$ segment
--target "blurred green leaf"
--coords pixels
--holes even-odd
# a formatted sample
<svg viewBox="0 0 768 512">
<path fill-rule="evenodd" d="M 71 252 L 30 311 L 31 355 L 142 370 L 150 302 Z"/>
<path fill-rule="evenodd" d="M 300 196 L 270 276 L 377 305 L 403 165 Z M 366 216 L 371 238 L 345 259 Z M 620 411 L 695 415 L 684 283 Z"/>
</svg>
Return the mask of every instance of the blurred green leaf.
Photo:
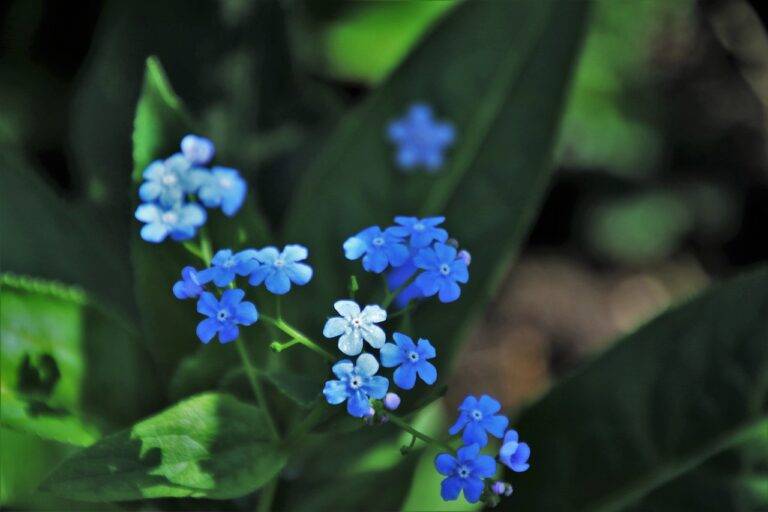
<svg viewBox="0 0 768 512">
<path fill-rule="evenodd" d="M 690 471 L 706 459 L 742 440 L 742 435 L 768 421 L 768 270 L 764 267 L 715 287 L 688 303 L 670 310 L 624 339 L 574 375 L 560 383 L 541 400 L 522 413 L 516 427 L 532 449 L 533 469 L 514 478 L 516 507 L 531 512 L 555 510 L 610 511 L 628 507 L 653 490 Z"/>
<path fill-rule="evenodd" d="M 243 403 L 228 395 L 210 393 L 195 396 L 136 424 L 130 429 L 108 437 L 68 458 L 57 468 L 44 485 L 44 489 L 65 497 L 87 501 L 117 501 L 164 497 L 205 497 L 221 499 L 235 498 L 253 492 L 276 475 L 286 463 L 286 455 L 271 438 L 264 413 L 256 407 Z"/>
</svg>

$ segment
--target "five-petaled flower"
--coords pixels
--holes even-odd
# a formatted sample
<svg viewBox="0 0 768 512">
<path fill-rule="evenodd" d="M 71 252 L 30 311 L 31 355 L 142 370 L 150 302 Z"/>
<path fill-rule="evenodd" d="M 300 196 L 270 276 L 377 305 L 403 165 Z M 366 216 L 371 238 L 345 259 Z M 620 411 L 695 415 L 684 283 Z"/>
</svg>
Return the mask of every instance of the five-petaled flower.
<svg viewBox="0 0 768 512">
<path fill-rule="evenodd" d="M 390 228 L 394 234 L 403 238 L 409 237 L 411 247 L 418 248 L 423 248 L 429 246 L 433 241 L 444 242 L 448 239 L 448 234 L 446 230 L 438 227 L 446 218 L 442 216 L 430 217 L 420 219 L 416 217 L 398 216 L 394 220 L 399 225 Z"/>
<path fill-rule="evenodd" d="M 450 427 L 449 434 L 454 435 L 463 430 L 462 440 L 466 444 L 477 444 L 482 447 L 486 445 L 488 441 L 487 433 L 501 439 L 508 424 L 508 418 L 497 414 L 501 407 L 499 402 L 487 395 L 482 395 L 479 400 L 469 394 L 459 407 L 460 414 L 455 424 Z"/>
<path fill-rule="evenodd" d="M 207 216 L 205 210 L 195 203 L 185 204 L 178 203 L 174 206 L 164 207 L 154 203 L 146 203 L 138 206 L 135 215 L 138 220 L 145 223 L 141 230 L 140 235 L 146 241 L 156 243 L 162 242 L 168 235 L 174 240 L 186 240 L 192 238 L 196 232 L 196 228 L 204 224 Z"/>
<path fill-rule="evenodd" d="M 235 253 L 229 249 L 223 249 L 216 252 L 211 261 L 211 268 L 204 270 L 199 273 L 203 278 L 209 281 L 213 281 L 218 287 L 224 287 L 228 285 L 235 279 L 236 275 L 243 276 L 248 276 L 259 267 L 259 262 L 255 259 L 258 252 L 254 249 L 248 249 Z"/>
<path fill-rule="evenodd" d="M 308 249 L 302 245 L 286 245 L 281 253 L 277 248 L 270 246 L 257 252 L 256 258 L 261 265 L 250 274 L 249 284 L 256 286 L 264 282 L 268 291 L 278 295 L 286 294 L 291 288 L 291 283 L 298 285 L 305 285 L 311 280 L 313 273 L 311 266 L 300 262 L 308 258 Z"/>
<path fill-rule="evenodd" d="M 334 307 L 341 316 L 329 318 L 324 326 L 323 335 L 327 338 L 334 338 L 339 336 L 338 347 L 340 351 L 347 355 L 353 356 L 359 354 L 363 349 L 363 339 L 376 349 L 383 347 L 386 337 L 384 331 L 376 324 L 386 320 L 387 314 L 385 310 L 376 305 L 368 305 L 362 311 L 356 302 L 348 300 L 340 300 L 334 303 Z"/>
<path fill-rule="evenodd" d="M 223 213 L 227 216 L 232 216 L 239 210 L 243 203 L 246 195 L 247 188 L 247 184 L 237 170 L 224 167 L 213 167 L 207 177 L 200 185 L 198 193 L 200 199 L 207 208 L 215 208 L 220 206 Z"/>
<path fill-rule="evenodd" d="M 153 162 L 143 172 L 144 183 L 139 187 L 139 195 L 142 201 L 149 202 L 156 201 L 167 207 L 176 205 L 184 199 L 185 194 L 194 193 L 204 178 L 205 171 L 192 168 L 189 161 L 181 154 L 177 153 L 166 159 Z"/>
<path fill-rule="evenodd" d="M 434 172 L 442 166 L 444 161 L 444 150 L 454 142 L 455 136 L 454 129 L 451 123 L 434 120 L 432 110 L 429 106 L 422 104 L 413 104 L 404 117 L 390 123 L 387 130 L 389 138 L 397 146 L 396 161 L 400 168 L 404 170 L 411 170 L 422 165 L 428 172 Z"/>
<path fill-rule="evenodd" d="M 511 428 L 504 436 L 499 453 L 499 460 L 505 465 L 515 472 L 525 472 L 529 467 L 528 460 L 530 456 L 530 449 L 527 443 L 519 442 L 518 433 Z"/>
<path fill-rule="evenodd" d="M 332 371 L 339 380 L 330 380 L 325 383 L 323 393 L 329 404 L 336 405 L 347 400 L 347 411 L 354 417 L 365 417 L 371 408 L 369 399 L 380 399 L 385 396 L 388 388 L 388 380 L 384 377 L 375 375 L 379 368 L 379 364 L 371 354 L 364 353 L 359 356 L 354 364 L 349 360 L 341 360 L 334 364 Z"/>
<path fill-rule="evenodd" d="M 218 333 L 220 343 L 227 343 L 236 339 L 239 335 L 239 325 L 249 326 L 258 320 L 258 311 L 253 303 L 242 300 L 246 293 L 240 289 L 230 289 L 223 292 L 220 301 L 210 292 L 202 292 L 197 304 L 197 311 L 208 317 L 199 323 L 196 331 L 199 338 L 202 342 L 207 344 Z"/>
<path fill-rule="evenodd" d="M 435 349 L 427 339 L 419 339 L 418 344 L 414 344 L 413 340 L 404 334 L 396 332 L 392 335 L 395 343 L 386 343 L 381 348 L 381 365 L 388 368 L 397 367 L 393 374 L 393 380 L 401 389 L 412 389 L 415 384 L 417 374 L 426 383 L 430 385 L 436 381 L 437 375 L 436 367 L 427 360 L 436 357 Z"/>
<path fill-rule="evenodd" d="M 192 165 L 207 165 L 213 157 L 215 152 L 214 144 L 209 139 L 188 133 L 181 141 L 181 149 L 184 156 Z"/>
<path fill-rule="evenodd" d="M 461 292 L 458 283 L 466 283 L 469 277 L 468 268 L 465 259 L 457 257 L 457 251 L 455 247 L 441 243 L 435 243 L 432 247 L 421 249 L 415 257 L 414 262 L 417 267 L 424 270 L 414 281 L 426 297 L 438 294 L 440 301 L 445 303 L 454 301 L 459 298 Z"/>
<path fill-rule="evenodd" d="M 456 500 L 462 490 L 467 501 L 473 504 L 479 500 L 484 488 L 484 479 L 495 475 L 496 467 L 495 461 L 491 456 L 480 454 L 480 445 L 472 444 L 458 449 L 456 457 L 446 453 L 439 454 L 435 460 L 435 466 L 438 472 L 446 477 L 441 484 L 441 495 L 444 500 Z"/>
<path fill-rule="evenodd" d="M 184 299 L 197 298 L 204 290 L 203 285 L 208 282 L 205 277 L 200 275 L 192 266 L 187 266 L 182 269 L 181 274 L 182 278 L 174 284 L 173 289 L 174 296 L 179 299 Z"/>
<path fill-rule="evenodd" d="M 401 236 L 397 235 L 393 228 L 389 228 L 383 231 L 377 226 L 372 226 L 347 239 L 343 245 L 346 259 L 353 260 L 363 257 L 362 263 L 365 270 L 374 273 L 382 273 L 389 265 L 397 267 L 405 263 L 409 256 L 409 252 Z"/>
</svg>

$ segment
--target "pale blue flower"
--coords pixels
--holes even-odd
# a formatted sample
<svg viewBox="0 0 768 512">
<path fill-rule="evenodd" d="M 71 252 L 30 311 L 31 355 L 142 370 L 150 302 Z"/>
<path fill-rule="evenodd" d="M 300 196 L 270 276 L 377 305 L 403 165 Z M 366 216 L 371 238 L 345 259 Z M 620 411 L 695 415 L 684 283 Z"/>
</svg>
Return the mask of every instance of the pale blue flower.
<svg viewBox="0 0 768 512">
<path fill-rule="evenodd" d="M 438 295 L 440 301 L 445 303 L 454 301 L 459 298 L 461 291 L 458 283 L 467 283 L 469 276 L 466 259 L 457 257 L 457 251 L 455 247 L 441 243 L 435 243 L 432 247 L 421 249 L 414 259 L 415 266 L 424 270 L 414 281 L 425 296 Z"/>
<path fill-rule="evenodd" d="M 249 284 L 256 286 L 264 282 L 268 291 L 278 295 L 286 294 L 291 288 L 291 283 L 298 285 L 305 285 L 311 280 L 313 272 L 310 266 L 301 262 L 308 257 L 308 249 L 303 246 L 294 244 L 286 245 L 281 253 L 276 247 L 267 247 L 257 252 L 256 259 L 262 264 L 250 274 Z"/>
<path fill-rule="evenodd" d="M 199 198 L 204 205 L 208 208 L 216 208 L 220 206 L 223 213 L 227 216 L 233 216 L 241 207 L 245 199 L 247 188 L 247 184 L 236 169 L 221 167 L 213 167 L 207 177 L 200 186 L 198 193 Z"/>
<path fill-rule="evenodd" d="M 454 435 L 463 430 L 462 438 L 465 444 L 477 444 L 482 447 L 488 443 L 487 432 L 500 439 L 503 435 L 508 423 L 508 418 L 497 414 L 501 407 L 500 403 L 488 395 L 482 395 L 479 400 L 473 396 L 468 395 L 459 407 L 460 414 L 455 424 L 449 428 L 449 434 Z"/>
<path fill-rule="evenodd" d="M 529 467 L 528 460 L 530 456 L 530 449 L 527 443 L 519 442 L 519 438 L 518 434 L 515 430 L 511 429 L 505 433 L 499 453 L 499 460 L 513 471 L 518 472 L 525 472 Z"/>
<path fill-rule="evenodd" d="M 204 224 L 206 220 L 206 213 L 204 209 L 195 203 L 187 204 L 178 203 L 174 206 L 166 207 L 152 203 L 147 203 L 139 206 L 135 213 L 136 219 L 145 223 L 140 232 L 142 239 L 149 242 L 156 243 L 162 242 L 168 236 L 177 241 L 189 239 L 195 235 L 196 229 Z"/>
<path fill-rule="evenodd" d="M 377 226 L 372 226 L 347 239 L 343 245 L 346 259 L 353 260 L 363 257 L 362 263 L 365 270 L 374 273 L 382 273 L 389 265 L 396 267 L 405 263 L 409 256 L 409 251 L 402 238 L 390 228 L 383 231 Z"/>
<path fill-rule="evenodd" d="M 441 122 L 434 119 L 432 110 L 429 106 L 422 104 L 413 104 L 404 117 L 390 123 L 387 130 L 389 139 L 397 146 L 396 157 L 396 162 L 401 169 L 408 171 L 420 166 L 424 168 L 429 172 L 435 172 L 443 165 L 445 149 L 454 143 L 455 135 L 453 125 L 448 122 Z"/>
<path fill-rule="evenodd" d="M 387 314 L 385 310 L 376 305 L 368 305 L 361 311 L 360 306 L 352 300 L 339 300 L 333 306 L 341 316 L 329 318 L 324 326 L 323 335 L 327 338 L 334 338 L 339 336 L 338 345 L 339 350 L 345 354 L 351 356 L 359 354 L 363 349 L 363 339 L 374 348 L 378 349 L 382 347 L 386 339 L 384 331 L 376 324 L 386 320 Z"/>
<path fill-rule="evenodd" d="M 390 228 L 394 234 L 403 238 L 409 237 L 410 246 L 414 248 L 423 248 L 429 246 L 434 240 L 443 243 L 448 239 L 448 234 L 446 230 L 438 227 L 437 226 L 444 222 L 445 217 L 439 216 L 420 219 L 416 217 L 398 216 L 394 220 L 398 225 Z"/>
<path fill-rule="evenodd" d="M 235 280 L 236 275 L 243 276 L 248 276 L 259 267 L 259 263 L 256 259 L 258 252 L 254 249 L 248 249 L 235 253 L 229 249 L 223 249 L 216 252 L 211 261 L 211 268 L 202 271 L 200 274 L 203 278 L 213 282 L 219 287 L 225 287 Z"/>
<path fill-rule="evenodd" d="M 215 154 L 215 146 L 209 139 L 195 135 L 189 134 L 184 137 L 181 142 L 181 149 L 184 156 L 192 165 L 205 165 L 209 163 Z"/>
<path fill-rule="evenodd" d="M 347 400 L 347 411 L 354 417 L 363 417 L 369 414 L 371 408 L 370 399 L 380 399 L 385 396 L 388 388 L 388 380 L 384 377 L 374 375 L 378 372 L 379 364 L 371 354 L 364 353 L 359 356 L 355 364 L 348 360 L 342 360 L 333 365 L 332 370 L 338 380 L 330 380 L 325 383 L 323 393 L 329 404 L 336 405 Z"/>
</svg>

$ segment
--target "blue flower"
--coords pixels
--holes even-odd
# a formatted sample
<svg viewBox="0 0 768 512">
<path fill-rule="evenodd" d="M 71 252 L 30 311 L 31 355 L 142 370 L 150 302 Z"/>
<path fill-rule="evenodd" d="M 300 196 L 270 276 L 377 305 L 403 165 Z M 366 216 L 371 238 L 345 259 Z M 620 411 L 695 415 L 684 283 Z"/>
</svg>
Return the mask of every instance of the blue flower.
<svg viewBox="0 0 768 512">
<path fill-rule="evenodd" d="M 389 290 L 395 290 L 409 280 L 419 270 L 415 265 L 411 257 L 405 263 L 398 267 L 391 269 L 386 276 L 387 286 Z M 419 287 L 413 281 L 397 295 L 394 301 L 395 305 L 399 308 L 404 308 L 412 300 L 424 298 L 424 296 Z"/>
<path fill-rule="evenodd" d="M 212 281 L 219 287 L 224 287 L 228 285 L 235 279 L 236 275 L 243 276 L 248 276 L 260 266 L 256 258 L 258 252 L 254 249 L 248 249 L 235 253 L 228 249 L 221 249 L 215 254 L 211 261 L 211 268 L 202 271 L 198 274 L 208 281 Z"/>
<path fill-rule="evenodd" d="M 245 181 L 240 175 L 237 170 L 223 167 L 213 167 L 210 173 L 200 186 L 198 194 L 199 198 L 207 208 L 215 208 L 221 206 L 222 212 L 227 216 L 231 217 L 239 210 L 243 203 L 246 195 L 247 185 Z"/>
<path fill-rule="evenodd" d="M 384 344 L 381 349 L 381 364 L 388 368 L 397 367 L 393 375 L 394 382 L 402 389 L 412 389 L 415 384 L 417 374 L 426 383 L 430 385 L 436 381 L 437 375 L 436 368 L 427 360 L 436 357 L 435 349 L 427 339 L 419 339 L 416 345 L 410 337 L 395 331 L 393 338 L 396 344 L 390 343 Z"/>
<path fill-rule="evenodd" d="M 254 304 L 246 301 L 242 302 L 246 292 L 240 289 L 231 289 L 224 291 L 219 301 L 211 292 L 202 292 L 197 304 L 197 311 L 208 317 L 199 323 L 196 331 L 199 338 L 202 342 L 207 344 L 218 333 L 220 343 L 228 343 L 238 338 L 239 332 L 238 325 L 250 325 L 257 321 L 258 313 Z"/>
<path fill-rule="evenodd" d="M 396 235 L 390 227 L 383 231 L 377 226 L 372 226 L 349 238 L 344 242 L 343 247 L 346 259 L 353 260 L 363 257 L 363 266 L 366 271 L 377 273 L 383 272 L 389 265 L 396 267 L 405 263 L 409 256 L 409 252 L 401 237 Z"/>
<path fill-rule="evenodd" d="M 473 504 L 479 500 L 484 488 L 484 479 L 491 477 L 495 474 L 496 468 L 495 460 L 490 456 L 480 454 L 480 447 L 476 443 L 458 449 L 456 458 L 447 453 L 440 453 L 435 460 L 435 466 L 438 472 L 446 477 L 441 484 L 441 496 L 445 501 L 456 500 L 462 490 L 467 501 Z"/>
<path fill-rule="evenodd" d="M 267 247 L 257 252 L 256 259 L 262 264 L 252 272 L 249 280 L 250 284 L 256 286 L 264 282 L 268 291 L 278 295 L 286 294 L 291 288 L 291 283 L 298 285 L 305 285 L 311 280 L 313 273 L 312 268 L 308 265 L 300 262 L 308 258 L 308 251 L 306 247 L 299 245 L 286 245 L 281 253 L 274 247 Z"/>
<path fill-rule="evenodd" d="M 462 440 L 466 445 L 475 443 L 483 447 L 488 443 L 487 433 L 501 439 L 508 424 L 508 420 L 505 416 L 496 414 L 501 408 L 500 403 L 487 395 L 482 395 L 478 401 L 474 396 L 468 395 L 459 407 L 460 415 L 455 424 L 450 427 L 449 434 L 454 435 L 463 430 Z"/>
<path fill-rule="evenodd" d="M 184 136 L 181 142 L 181 149 L 184 156 L 191 164 L 198 165 L 205 165 L 209 163 L 213 157 L 215 152 L 214 144 L 209 139 L 191 134 Z"/>
<path fill-rule="evenodd" d="M 430 248 L 421 249 L 414 259 L 415 266 L 425 270 L 414 281 L 425 296 L 431 296 L 439 293 L 439 300 L 445 303 L 454 301 L 459 298 L 461 292 L 458 283 L 467 283 L 469 276 L 468 269 L 465 259 L 457 257 L 457 250 L 452 246 L 441 243 L 436 243 Z"/>
<path fill-rule="evenodd" d="M 324 326 L 323 335 L 327 338 L 334 338 L 339 336 L 338 347 L 341 352 L 351 356 L 359 354 L 363 349 L 363 339 L 376 349 L 383 347 L 386 337 L 384 331 L 375 324 L 386 320 L 387 314 L 385 310 L 376 305 L 368 305 L 362 311 L 356 302 L 349 300 L 341 300 L 334 303 L 334 307 L 341 316 L 329 318 Z"/>
<path fill-rule="evenodd" d="M 525 472 L 529 467 L 528 460 L 530 456 L 530 449 L 527 444 L 519 441 L 518 433 L 511 428 L 504 436 L 499 453 L 499 460 L 513 471 L 518 472 Z"/>
<path fill-rule="evenodd" d="M 173 293 L 177 299 L 184 299 L 197 298 L 204 290 L 203 285 L 209 282 L 191 266 L 187 266 L 183 268 L 181 273 L 182 279 L 176 282 L 173 287 Z"/>
<path fill-rule="evenodd" d="M 401 237 L 410 237 L 410 245 L 414 248 L 423 248 L 429 246 L 433 241 L 444 242 L 448 239 L 448 234 L 446 230 L 441 228 L 435 227 L 444 222 L 445 217 L 439 216 L 420 219 L 416 217 L 397 216 L 394 220 L 400 226 L 395 226 L 391 228 L 392 232 Z"/>
<path fill-rule="evenodd" d="M 363 417 L 368 414 L 370 407 L 369 398 L 380 399 L 385 396 L 388 388 L 388 380 L 384 377 L 375 375 L 379 368 L 379 364 L 371 354 L 364 353 L 359 356 L 355 364 L 348 360 L 342 360 L 333 365 L 332 371 L 339 380 L 330 380 L 325 383 L 323 393 L 329 404 L 336 405 L 347 400 L 347 410 L 353 417 Z"/>
<path fill-rule="evenodd" d="M 432 110 L 428 105 L 414 104 L 403 118 L 391 122 L 388 127 L 388 135 L 390 140 L 397 145 L 396 161 L 401 169 L 410 170 L 422 165 L 427 171 L 434 172 L 443 165 L 445 149 L 453 143 L 455 138 L 454 128 L 451 123 L 435 121 Z"/>
<path fill-rule="evenodd" d="M 168 207 L 164 207 L 160 205 L 151 203 L 139 205 L 135 213 L 136 219 L 147 224 L 141 228 L 141 237 L 146 241 L 156 243 L 162 242 L 168 235 L 174 240 L 184 240 L 192 238 L 195 234 L 196 228 L 204 224 L 206 220 L 206 211 L 198 205 L 193 203 L 185 205 L 181 203 Z"/>
<path fill-rule="evenodd" d="M 149 202 L 157 201 L 167 207 L 181 202 L 186 194 L 195 192 L 204 178 L 207 172 L 200 169 L 193 169 L 188 160 L 178 153 L 173 155 L 164 161 L 159 160 L 152 163 L 144 170 L 143 177 L 145 181 L 139 188 L 139 195 L 142 201 Z"/>
</svg>

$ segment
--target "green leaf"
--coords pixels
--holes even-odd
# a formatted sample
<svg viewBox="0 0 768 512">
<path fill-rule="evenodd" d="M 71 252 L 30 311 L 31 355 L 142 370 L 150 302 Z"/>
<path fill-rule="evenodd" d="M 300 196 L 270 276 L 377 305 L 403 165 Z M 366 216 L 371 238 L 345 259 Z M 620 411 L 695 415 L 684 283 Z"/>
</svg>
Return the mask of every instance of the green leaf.
<svg viewBox="0 0 768 512">
<path fill-rule="evenodd" d="M 7 427 L 64 443 L 87 445 L 96 440 L 102 431 L 127 424 L 148 411 L 156 402 L 156 391 L 151 371 L 136 333 L 120 321 L 95 307 L 82 291 L 50 282 L 2 274 L 0 278 L 0 297 L 3 305 L 0 315 L 0 333 L 2 352 L 0 359 L 0 394 L 2 401 L 0 408 L 0 423 Z"/>
<path fill-rule="evenodd" d="M 136 424 L 130 429 L 106 438 L 65 460 L 44 484 L 44 489 L 65 497 L 87 501 L 116 501 L 166 497 L 186 497 L 228 499 L 251 493 L 278 474 L 286 462 L 286 454 L 271 439 L 265 415 L 259 408 L 243 403 L 228 395 L 209 393 L 195 396 Z"/>
<path fill-rule="evenodd" d="M 541 510 L 610 511 L 628 507 L 654 489 L 691 470 L 711 456 L 739 442 L 742 434 L 768 419 L 768 273 L 765 267 L 717 286 L 688 303 L 668 311 L 619 342 L 587 366 L 555 387 L 539 402 L 523 412 L 516 428 L 532 448 L 532 469 L 514 479 L 516 507 L 533 512 Z"/>
</svg>

